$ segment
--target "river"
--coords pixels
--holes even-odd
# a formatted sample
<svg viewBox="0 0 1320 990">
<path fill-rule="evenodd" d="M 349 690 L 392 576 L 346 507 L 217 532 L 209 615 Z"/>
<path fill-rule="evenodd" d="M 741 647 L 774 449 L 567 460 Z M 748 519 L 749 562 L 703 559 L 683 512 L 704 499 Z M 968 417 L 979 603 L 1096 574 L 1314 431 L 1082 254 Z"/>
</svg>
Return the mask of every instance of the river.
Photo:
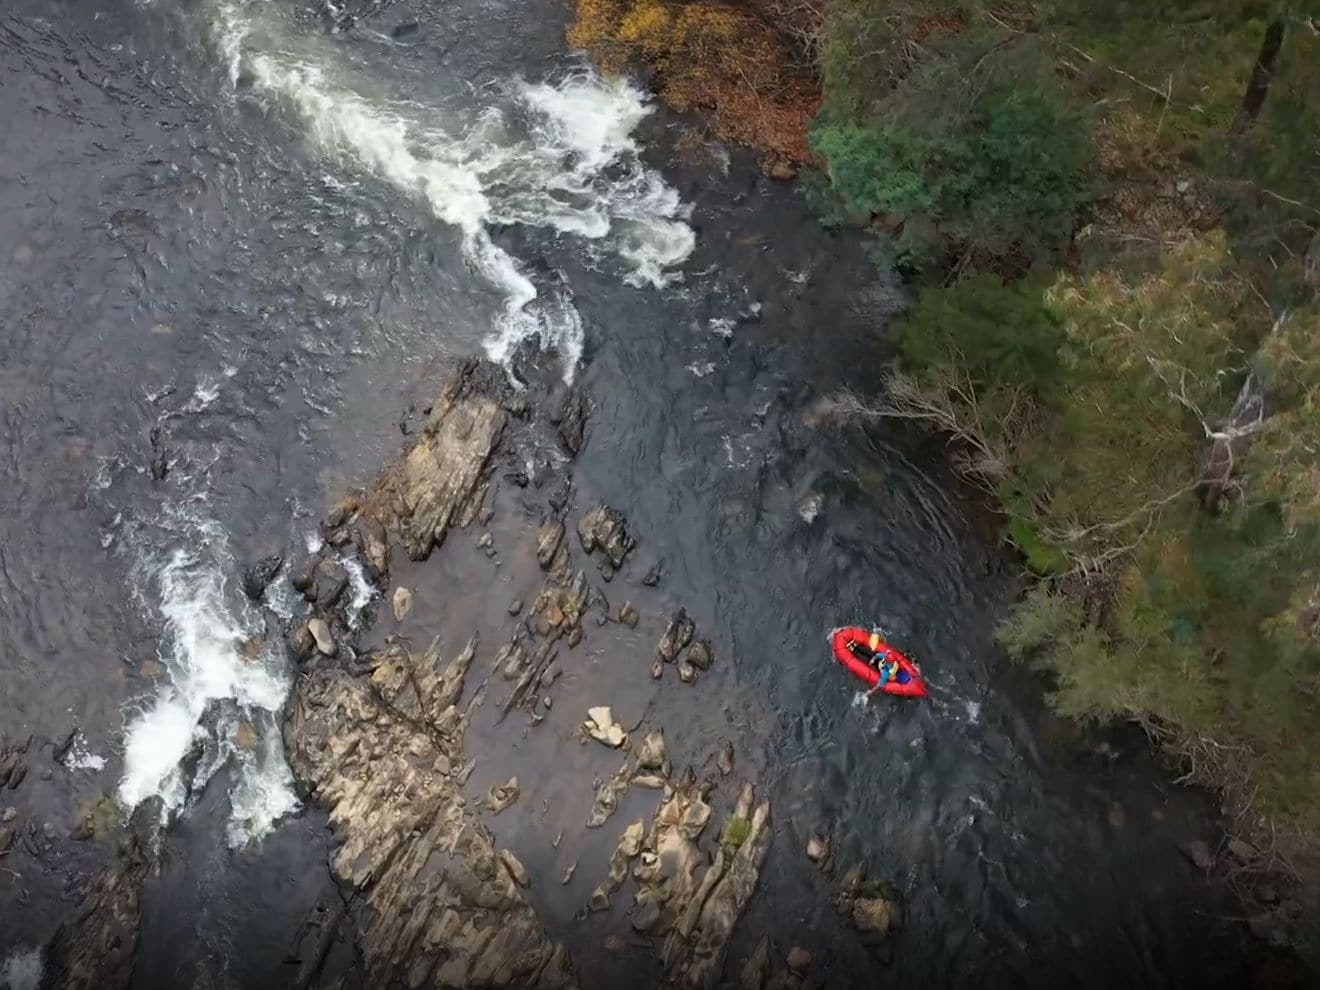
<svg viewBox="0 0 1320 990">
<path fill-rule="evenodd" d="M 588 389 L 596 411 L 574 478 L 580 504 L 602 499 L 624 510 L 642 542 L 630 590 L 646 615 L 685 605 L 716 647 L 718 667 L 695 688 L 645 678 L 653 643 L 638 636 L 631 678 L 584 675 L 569 685 L 571 701 L 657 717 L 698 765 L 726 739 L 774 803 L 775 843 L 734 960 L 763 932 L 812 947 L 831 986 L 1237 985 L 1239 950 L 1226 891 L 1205 881 L 1176 849 L 1191 838 L 1217 839 L 1210 800 L 1174 786 L 1133 734 L 1078 731 L 1044 715 L 1037 688 L 994 676 L 993 621 L 1014 588 L 932 451 L 907 434 L 829 434 L 807 424 L 809 402 L 840 387 L 875 388 L 900 287 L 875 275 L 854 239 L 822 231 L 793 189 L 769 182 L 743 153 L 709 144 L 701 163 L 675 153 L 688 124 L 654 108 L 628 83 L 603 81 L 562 48 L 566 9 L 491 0 L 324 5 L 287 0 L 8 1 L 0 18 L 0 708 L 7 740 L 31 739 L 27 780 L 0 798 L 35 835 L 0 861 L 0 985 L 34 986 L 41 946 L 68 911 L 70 882 L 107 862 L 109 848 L 66 838 L 81 808 L 109 794 L 156 833 L 135 986 L 281 986 L 292 929 L 328 886 L 324 821 L 300 802 L 284 757 L 279 726 L 294 671 L 278 650 L 245 659 L 239 644 L 265 626 L 238 588 L 241 567 L 267 553 L 297 554 L 329 501 L 375 473 L 456 360 L 474 352 L 510 366 L 529 345 L 538 366 Z M 539 782 L 522 813 L 491 824 L 541 878 L 532 900 L 596 986 L 618 976 L 591 951 L 622 917 L 574 921 L 618 830 L 578 837 L 585 885 L 561 886 L 538 808 L 552 797 L 570 825 L 584 814 L 591 774 L 573 741 L 547 734 L 523 740 L 480 718 L 467 739 L 485 757 L 470 785 L 476 795 L 511 769 Z M 885 968 L 839 926 L 802 844 L 816 831 L 833 833 L 841 862 L 865 857 L 905 893 L 908 922 Z M 865 703 L 824 649 L 832 625 L 880 622 L 925 663 L 935 689 L 929 704 Z M 443 621 L 495 624 L 521 586 L 469 546 L 446 559 Z M 528 521 L 495 520 L 497 546 Z M 639 574 L 661 562 L 660 588 L 642 589 Z M 532 481 L 553 451 L 527 452 Z M 245 746 L 233 742 L 240 721 L 256 733 Z"/>
</svg>

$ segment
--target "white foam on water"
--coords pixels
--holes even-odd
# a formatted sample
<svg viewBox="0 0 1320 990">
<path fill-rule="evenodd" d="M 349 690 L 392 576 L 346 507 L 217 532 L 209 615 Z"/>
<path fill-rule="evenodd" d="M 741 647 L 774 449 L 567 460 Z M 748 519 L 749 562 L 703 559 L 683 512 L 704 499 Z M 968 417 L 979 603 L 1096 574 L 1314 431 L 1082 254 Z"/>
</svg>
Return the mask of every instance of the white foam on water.
<svg viewBox="0 0 1320 990">
<path fill-rule="evenodd" d="M 576 70 L 553 84 L 516 81 L 482 90 L 493 102 L 479 109 L 451 111 L 378 95 L 376 84 L 362 80 L 327 47 L 261 42 L 278 31 L 262 22 L 263 31 L 252 28 L 264 5 L 223 3 L 218 9 L 221 58 L 238 59 L 231 80 L 243 71 L 263 103 L 294 113 L 320 151 L 424 200 L 435 217 L 461 231 L 464 256 L 472 270 L 502 294 L 503 305 L 486 341 L 489 357 L 506 365 L 521 341 L 536 339 L 542 348 L 559 350 L 569 380 L 581 355 L 581 321 L 564 292 L 541 304 L 536 287 L 511 255 L 492 241 L 489 228 L 516 224 L 549 229 L 583 239 L 624 261 L 626 283 L 662 287 L 681 277 L 674 269 L 693 251 L 696 236 L 687 222 L 691 210 L 662 178 L 640 161 L 633 131 L 651 111 L 642 92 L 624 81 L 606 81 L 588 69 Z"/>
<path fill-rule="evenodd" d="M 44 967 L 40 948 L 18 948 L 5 958 L 0 967 L 0 990 L 39 990 L 44 974 Z"/>
<path fill-rule="evenodd" d="M 240 848 L 265 834 L 272 823 L 299 810 L 299 804 L 294 791 L 294 780 L 283 751 L 278 714 L 262 713 L 258 727 L 259 744 L 256 751 L 236 750 L 236 756 L 241 768 L 236 785 L 231 793 L 231 815 L 227 832 L 230 847 Z"/>
<path fill-rule="evenodd" d="M 70 770 L 87 770 L 98 772 L 104 769 L 106 762 L 105 758 L 90 751 L 87 741 L 80 730 L 78 730 L 62 761 L 63 765 Z"/>
<path fill-rule="evenodd" d="M 341 562 L 349 577 L 352 596 L 346 608 L 346 620 L 351 630 L 359 628 L 363 610 L 374 598 L 375 592 L 360 563 L 354 558 L 341 558 Z"/>
<path fill-rule="evenodd" d="M 178 544 L 160 554 L 144 550 L 136 572 L 144 600 L 155 599 L 163 630 L 160 658 L 169 675 L 131 717 L 125 733 L 123 774 L 117 796 L 129 809 L 158 798 L 161 822 L 166 823 L 228 762 L 236 768 L 230 838 L 245 841 L 268 830 L 277 819 L 298 807 L 282 754 L 260 763 L 239 759 L 229 738 L 233 729 L 217 711 L 241 711 L 262 733 L 263 745 L 282 746 L 276 718 L 281 711 L 291 683 L 282 659 L 265 651 L 254 660 L 243 659 L 242 642 L 262 630 L 259 620 L 229 586 L 227 575 L 235 570 L 223 529 L 213 522 L 176 509 L 167 514 L 165 526 L 177 535 Z M 190 774 L 184 769 L 199 747 L 202 755 Z M 260 792 L 260 802 L 249 796 Z M 268 783 L 253 782 L 253 775 Z"/>
</svg>

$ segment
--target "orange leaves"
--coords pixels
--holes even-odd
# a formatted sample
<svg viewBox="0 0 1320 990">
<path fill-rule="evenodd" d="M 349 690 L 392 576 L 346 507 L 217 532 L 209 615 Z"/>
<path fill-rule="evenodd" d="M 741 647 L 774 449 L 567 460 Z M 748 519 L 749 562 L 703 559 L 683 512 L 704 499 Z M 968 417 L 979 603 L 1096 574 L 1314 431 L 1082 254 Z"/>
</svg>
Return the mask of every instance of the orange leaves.
<svg viewBox="0 0 1320 990">
<path fill-rule="evenodd" d="M 706 3 L 673 4 L 657 0 L 578 0 L 576 21 L 568 31 L 569 43 L 586 51 L 604 70 L 616 72 L 640 64 L 654 71 L 658 95 L 677 110 L 704 113 L 718 136 L 767 152 L 771 164 L 800 164 L 813 160 L 806 135 L 821 99 L 816 81 L 798 70 L 788 39 L 760 18 L 738 7 Z"/>
</svg>

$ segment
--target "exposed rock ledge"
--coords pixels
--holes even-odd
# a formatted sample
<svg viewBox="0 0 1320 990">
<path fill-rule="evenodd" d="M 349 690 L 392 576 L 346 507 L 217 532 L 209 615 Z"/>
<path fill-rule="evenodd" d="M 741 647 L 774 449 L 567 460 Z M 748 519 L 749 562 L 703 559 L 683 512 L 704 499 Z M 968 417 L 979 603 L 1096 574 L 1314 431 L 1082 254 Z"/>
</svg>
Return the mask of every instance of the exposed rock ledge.
<svg viewBox="0 0 1320 990">
<path fill-rule="evenodd" d="M 342 584 L 324 558 L 310 563 L 304 592 L 312 601 L 314 618 L 290 637 L 295 654 L 310 662 L 294 693 L 286 741 L 292 770 L 329 814 L 342 843 L 332 863 L 336 876 L 356 889 L 369 908 L 358 943 L 368 985 L 418 988 L 577 987 L 573 966 L 564 948 L 551 941 L 520 889 L 527 873 L 508 851 L 501 852 L 463 796 L 462 746 L 466 719 L 456 706 L 475 653 L 475 641 L 443 668 L 437 646 L 417 656 L 398 643 L 364 658 L 321 640 L 328 631 L 348 637 L 341 604 Z M 488 466 L 505 425 L 499 372 L 487 364 L 465 362 L 434 405 L 426 427 L 409 451 L 385 471 L 365 499 L 333 512 L 324 527 L 331 547 L 355 542 L 375 581 L 387 580 L 389 543 L 396 540 L 413 559 L 423 559 L 443 540 L 448 527 L 476 515 L 485 499 Z M 309 648 L 309 626 L 316 628 L 315 653 Z"/>
<path fill-rule="evenodd" d="M 523 987 L 565 988 L 577 986 L 571 963 L 563 948 L 551 942 L 518 886 L 520 871 L 497 852 L 492 836 L 469 807 L 461 791 L 459 768 L 465 719 L 455 706 L 476 646 L 472 643 L 442 671 L 436 649 L 416 657 L 399 645 L 372 659 L 377 665 L 368 678 L 333 669 L 316 670 L 300 684 L 290 725 L 290 760 L 296 774 L 311 786 L 314 799 L 326 806 L 344 843 L 333 862 L 336 875 L 364 892 L 374 915 L 361 939 L 368 985 L 448 988 Z"/>
</svg>

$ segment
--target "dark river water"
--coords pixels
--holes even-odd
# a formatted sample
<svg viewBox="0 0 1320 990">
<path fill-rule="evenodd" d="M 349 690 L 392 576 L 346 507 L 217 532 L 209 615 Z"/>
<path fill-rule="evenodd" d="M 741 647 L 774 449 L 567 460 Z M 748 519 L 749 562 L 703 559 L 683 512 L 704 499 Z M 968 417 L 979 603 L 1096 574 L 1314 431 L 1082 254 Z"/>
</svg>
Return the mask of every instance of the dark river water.
<svg viewBox="0 0 1320 990">
<path fill-rule="evenodd" d="M 686 125 L 646 107 L 638 90 L 600 80 L 563 51 L 564 7 L 497 0 L 321 5 L 287 0 L 6 0 L 0 18 L 0 726 L 10 742 L 31 736 L 28 780 L 0 798 L 26 827 L 55 837 L 40 856 L 16 847 L 0 872 L 0 985 L 34 986 L 39 947 L 69 909 L 68 881 L 107 862 L 107 847 L 65 839 L 79 809 L 107 794 L 158 825 L 135 982 L 142 987 L 280 986 L 295 927 L 327 885 L 324 821 L 299 805 L 283 757 L 278 722 L 294 675 L 282 655 L 243 659 L 239 645 L 265 623 L 242 599 L 236 578 L 246 561 L 302 547 L 329 500 L 372 475 L 401 442 L 398 420 L 427 401 L 454 360 L 476 352 L 505 362 L 529 339 L 542 372 L 584 384 L 596 404 L 588 444 L 573 472 L 579 507 L 601 499 L 624 510 L 642 541 L 637 574 L 618 578 L 648 618 L 624 656 L 565 679 L 566 724 L 597 702 L 663 723 L 676 758 L 701 765 L 726 738 L 774 804 L 776 843 L 732 957 L 736 964 L 760 933 L 817 951 L 817 973 L 835 986 L 1237 986 L 1240 956 L 1226 895 L 1191 869 L 1177 844 L 1217 836 L 1208 799 L 1176 788 L 1133 736 L 1083 733 L 1044 716 L 1035 689 L 994 678 L 993 623 L 1014 588 L 931 452 L 910 437 L 823 433 L 805 422 L 811 400 L 841 387 L 875 388 L 899 288 L 874 274 L 856 242 L 822 232 L 794 191 L 765 180 L 742 154 L 709 145 L 705 164 L 679 163 L 670 152 Z M 621 828 L 651 806 L 633 796 L 607 829 L 580 835 L 593 774 L 609 773 L 550 723 L 526 738 L 481 716 L 467 740 L 484 758 L 470 784 L 475 794 L 516 770 L 528 782 L 527 811 L 491 823 L 539 877 L 532 896 L 552 930 L 578 954 L 587 987 L 618 977 L 592 951 L 624 916 L 574 921 Z M 844 864 L 863 857 L 904 891 L 909 920 L 886 967 L 840 926 L 802 844 L 816 831 L 833 833 Z M 879 622 L 924 662 L 935 688 L 928 704 L 865 703 L 824 649 L 832 625 Z M 459 644 L 473 626 L 497 626 L 511 597 L 534 590 L 535 574 L 502 573 L 461 539 L 433 575 L 434 627 Z M 695 688 L 646 678 L 659 617 L 681 603 L 716 645 L 718 667 Z M 496 518 L 497 546 L 536 519 Z M 581 884 L 559 885 L 569 847 L 582 864 Z M 663 561 L 661 588 L 641 589 L 640 572 Z M 557 454 L 523 451 L 532 476 Z M 552 855 L 557 826 L 580 834 Z M 240 720 L 257 741 L 235 745 Z"/>
</svg>

